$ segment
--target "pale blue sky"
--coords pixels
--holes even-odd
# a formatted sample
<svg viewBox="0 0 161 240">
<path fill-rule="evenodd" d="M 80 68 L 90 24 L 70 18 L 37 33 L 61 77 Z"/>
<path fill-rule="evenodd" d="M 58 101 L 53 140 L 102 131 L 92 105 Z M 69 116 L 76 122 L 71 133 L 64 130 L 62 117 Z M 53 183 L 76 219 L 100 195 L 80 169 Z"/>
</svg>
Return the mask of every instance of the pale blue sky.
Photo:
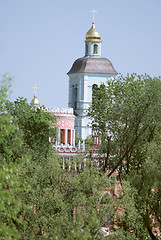
<svg viewBox="0 0 161 240">
<path fill-rule="evenodd" d="M 91 26 L 92 22 L 92 15 L 90 12 L 93 8 L 97 10 L 95 18 L 96 27 L 100 33 L 102 38 L 102 56 L 107 58 L 112 62 L 115 70 L 124 74 L 134 72 L 140 74 L 148 73 L 152 76 L 157 76 L 161 75 L 161 0 L 79 0 L 61 0 L 57 1 L 53 0 L 0 0 L 0 73 L 1 75 L 7 72 L 14 76 L 14 80 L 12 88 L 13 92 L 11 98 L 12 101 L 19 96 L 25 97 L 30 102 L 34 94 L 32 87 L 36 83 L 40 88 L 37 93 L 38 98 L 41 104 L 50 107 L 55 106 L 66 107 L 68 102 L 68 76 L 66 75 L 75 60 L 80 57 L 84 56 L 84 45 L 85 35 Z"/>
</svg>

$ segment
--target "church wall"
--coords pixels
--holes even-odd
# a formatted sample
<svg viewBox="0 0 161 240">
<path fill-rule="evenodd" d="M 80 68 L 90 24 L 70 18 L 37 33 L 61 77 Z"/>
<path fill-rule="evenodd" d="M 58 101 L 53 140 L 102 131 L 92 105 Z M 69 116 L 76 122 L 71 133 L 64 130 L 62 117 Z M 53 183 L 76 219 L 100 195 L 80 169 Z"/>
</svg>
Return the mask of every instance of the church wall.
<svg viewBox="0 0 161 240">
<path fill-rule="evenodd" d="M 73 109 L 61 109 L 63 110 L 55 111 L 52 112 L 49 110 L 52 113 L 50 114 L 56 115 L 57 119 L 56 124 L 55 124 L 51 126 L 54 127 L 56 126 L 58 130 L 57 138 L 58 144 L 62 143 L 66 145 L 68 144 L 73 145 L 75 144 L 75 133 L 74 126 L 75 116 L 73 114 Z"/>
<path fill-rule="evenodd" d="M 77 118 L 76 116 L 75 125 L 75 133 L 77 137 L 81 137 L 82 139 L 86 139 L 87 137 L 88 136 L 92 134 L 92 131 L 90 127 L 89 126 L 90 122 L 89 118 L 85 117 L 87 116 L 80 117 L 82 116 L 78 116 Z"/>
<path fill-rule="evenodd" d="M 75 105 L 76 101 L 77 103 L 79 93 L 78 92 L 79 88 L 78 90 L 79 82 L 79 77 L 78 75 L 76 76 L 71 76 L 69 79 L 69 95 L 68 99 L 69 99 L 68 103 L 68 107 L 70 107 L 74 109 L 75 109 L 76 106 Z"/>
<path fill-rule="evenodd" d="M 99 88 L 102 83 L 106 84 L 107 80 L 108 79 L 112 76 L 111 75 L 107 76 L 108 75 L 93 74 L 95 75 L 88 75 L 88 100 L 91 104 L 92 102 L 92 86 L 95 84 L 99 85 L 98 86 Z"/>
<path fill-rule="evenodd" d="M 107 83 L 107 79 L 111 77 L 111 75 L 99 74 L 71 74 L 73 75 L 69 77 L 69 101 L 68 106 L 73 108 L 74 109 L 74 113 L 76 116 L 75 122 L 76 136 L 85 139 L 87 136 L 91 135 L 90 121 L 86 116 L 89 107 L 92 102 L 92 88 L 93 84 L 97 84 L 99 86 L 103 83 Z"/>
<path fill-rule="evenodd" d="M 78 75 L 74 74 L 74 76 L 70 76 L 69 85 L 69 104 L 68 102 L 69 107 L 71 107 L 75 109 L 88 109 L 90 103 L 92 103 L 92 86 L 93 84 L 97 84 L 99 87 L 102 83 L 106 83 L 108 78 L 113 77 L 110 75 L 106 76 L 108 75 L 92 74 L 80 74 Z M 76 105 L 73 103 L 77 102 L 77 104 Z M 79 112 L 80 115 L 83 112 Z M 77 87 L 77 91 L 75 90 Z"/>
</svg>

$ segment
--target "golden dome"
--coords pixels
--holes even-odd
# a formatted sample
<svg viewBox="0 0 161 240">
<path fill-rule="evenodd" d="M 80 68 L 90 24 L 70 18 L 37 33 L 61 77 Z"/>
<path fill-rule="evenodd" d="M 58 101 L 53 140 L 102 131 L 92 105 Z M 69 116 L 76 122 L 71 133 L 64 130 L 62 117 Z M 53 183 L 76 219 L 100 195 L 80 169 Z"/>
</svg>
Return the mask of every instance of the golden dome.
<svg viewBox="0 0 161 240">
<path fill-rule="evenodd" d="M 34 97 L 30 104 L 32 105 L 39 106 L 40 105 L 36 95 L 36 90 L 40 88 L 38 87 L 36 87 L 36 83 L 34 87 L 32 87 L 35 91 Z"/>
<path fill-rule="evenodd" d="M 31 102 L 31 105 L 37 105 L 35 106 L 40 105 L 38 100 L 36 96 L 34 94 L 34 97 Z"/>
<path fill-rule="evenodd" d="M 95 25 L 93 21 L 92 26 L 88 32 L 87 32 L 86 36 L 86 40 L 84 41 L 89 42 L 89 41 L 96 42 L 101 42 L 101 36 L 95 27 Z"/>
</svg>

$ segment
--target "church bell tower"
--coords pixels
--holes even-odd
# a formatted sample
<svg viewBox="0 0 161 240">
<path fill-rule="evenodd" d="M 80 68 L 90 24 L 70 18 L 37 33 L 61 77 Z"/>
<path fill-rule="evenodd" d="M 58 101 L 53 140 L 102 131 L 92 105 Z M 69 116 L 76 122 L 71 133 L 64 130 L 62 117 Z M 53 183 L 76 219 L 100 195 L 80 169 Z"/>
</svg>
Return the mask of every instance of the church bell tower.
<svg viewBox="0 0 161 240">
<path fill-rule="evenodd" d="M 75 135 L 85 140 L 88 136 L 92 135 L 92 131 L 89 118 L 87 116 L 87 112 L 89 107 L 92 103 L 93 86 L 97 85 L 99 87 L 102 83 L 106 83 L 107 79 L 108 79 L 117 75 L 117 73 L 113 67 L 112 63 L 108 59 L 101 57 L 101 36 L 95 27 L 94 15 L 95 11 L 93 9 L 93 18 L 92 25 L 86 35 L 85 42 L 85 56 L 76 60 L 73 64 L 69 72 L 67 73 L 69 77 L 69 94 L 68 107 L 72 108 L 74 109 L 74 113 L 76 117 L 75 122 Z"/>
</svg>

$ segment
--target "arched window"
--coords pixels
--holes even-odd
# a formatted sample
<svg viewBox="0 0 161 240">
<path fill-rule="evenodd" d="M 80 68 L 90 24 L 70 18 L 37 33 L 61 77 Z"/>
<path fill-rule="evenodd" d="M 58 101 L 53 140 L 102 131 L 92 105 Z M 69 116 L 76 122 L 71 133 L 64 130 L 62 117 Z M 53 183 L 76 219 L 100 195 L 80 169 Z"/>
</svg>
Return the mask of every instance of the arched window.
<svg viewBox="0 0 161 240">
<path fill-rule="evenodd" d="M 88 55 L 88 45 L 86 43 L 85 50 L 85 55 Z"/>
<path fill-rule="evenodd" d="M 98 46 L 99 45 L 95 44 L 94 43 L 93 54 L 98 54 Z"/>
<path fill-rule="evenodd" d="M 77 90 L 78 90 L 76 86 L 75 91 L 75 99 L 74 106 L 74 110 L 77 109 Z"/>
</svg>

